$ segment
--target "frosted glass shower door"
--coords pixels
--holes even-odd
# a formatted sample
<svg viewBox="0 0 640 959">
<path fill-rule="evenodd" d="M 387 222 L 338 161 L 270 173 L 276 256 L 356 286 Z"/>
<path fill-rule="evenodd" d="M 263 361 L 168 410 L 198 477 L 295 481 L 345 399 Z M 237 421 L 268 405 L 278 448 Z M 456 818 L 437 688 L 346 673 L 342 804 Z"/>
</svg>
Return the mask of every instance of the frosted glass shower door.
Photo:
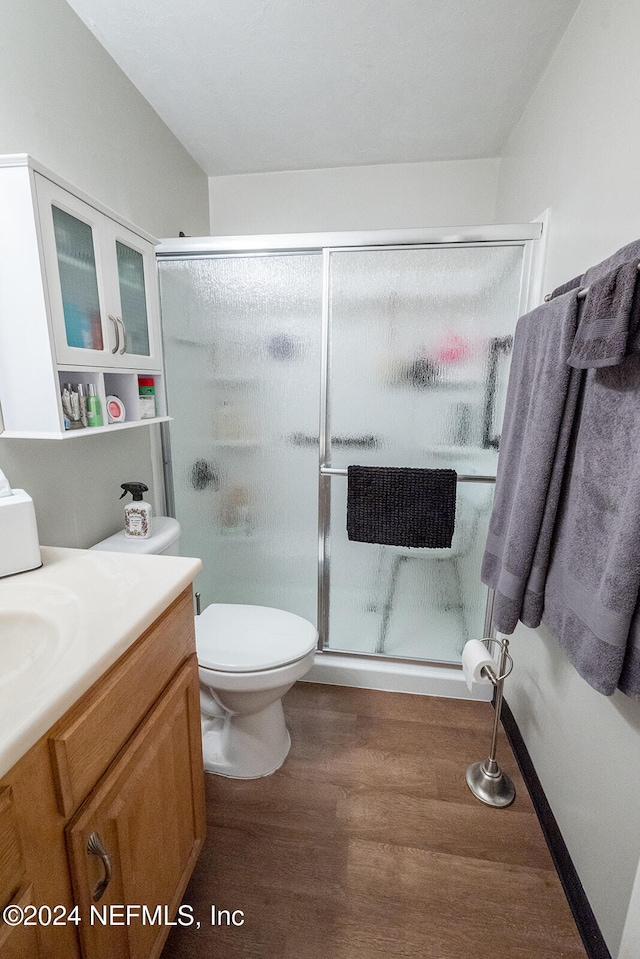
<svg viewBox="0 0 640 959">
<path fill-rule="evenodd" d="M 182 526 L 181 552 L 202 558 L 204 568 L 196 582 L 204 607 L 213 602 L 242 603 L 279 607 L 316 621 L 318 536 L 317 525 L 319 387 L 321 330 L 322 258 L 316 254 L 288 254 L 161 260 L 159 266 L 169 412 L 176 515 Z"/>
<path fill-rule="evenodd" d="M 459 474 L 495 477 L 498 448 L 513 332 L 519 312 L 523 266 L 523 245 L 474 246 L 338 251 L 330 253 L 328 322 L 329 362 L 325 466 L 340 470 L 352 464 L 405 467 L 454 468 Z M 463 644 L 470 638 L 483 636 L 486 592 L 480 581 L 480 566 L 492 500 L 492 483 L 458 482 L 455 533 L 451 549 L 403 548 L 348 541 L 345 526 L 348 479 L 340 474 L 321 477 L 325 505 L 331 514 L 326 529 L 325 648 L 439 662 L 459 662 Z"/>
</svg>

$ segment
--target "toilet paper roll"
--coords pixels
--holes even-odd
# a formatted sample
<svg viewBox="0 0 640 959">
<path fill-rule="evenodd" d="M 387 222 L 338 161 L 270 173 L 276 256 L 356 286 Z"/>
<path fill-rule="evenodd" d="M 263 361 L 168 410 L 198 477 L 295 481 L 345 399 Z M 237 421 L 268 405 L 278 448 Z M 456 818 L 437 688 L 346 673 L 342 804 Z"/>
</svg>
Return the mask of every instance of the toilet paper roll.
<svg viewBox="0 0 640 959">
<path fill-rule="evenodd" d="M 482 673 L 483 668 L 487 666 L 491 667 L 495 674 L 496 671 L 496 663 L 486 646 L 481 640 L 470 640 L 465 645 L 462 654 L 462 664 L 463 674 L 470 691 L 473 683 L 489 683 L 490 681 L 488 677 Z"/>
</svg>

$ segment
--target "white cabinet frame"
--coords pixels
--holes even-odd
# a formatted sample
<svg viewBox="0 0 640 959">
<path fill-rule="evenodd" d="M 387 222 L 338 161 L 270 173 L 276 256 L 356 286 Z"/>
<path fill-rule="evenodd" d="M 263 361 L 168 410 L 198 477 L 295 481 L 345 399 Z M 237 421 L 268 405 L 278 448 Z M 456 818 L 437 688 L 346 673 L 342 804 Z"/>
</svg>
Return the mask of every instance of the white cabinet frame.
<svg viewBox="0 0 640 959">
<path fill-rule="evenodd" d="M 24 154 L 0 156 L 0 379 L 1 436 L 12 438 L 68 438 L 165 421 L 166 415 L 155 250 L 156 240 Z M 93 232 L 103 349 L 85 349 L 68 346 L 51 208 L 51 200 L 62 209 L 91 226 Z M 108 315 L 122 316 L 116 250 L 118 240 L 141 254 L 144 273 L 150 356 L 119 352 L 123 341 L 116 337 L 116 325 Z M 105 426 L 66 431 L 61 402 L 61 384 L 67 382 L 97 385 Z M 155 376 L 157 415 L 154 419 L 140 419 L 137 374 Z M 120 397 L 128 396 L 126 421 L 107 426 L 105 398 L 117 389 Z"/>
</svg>

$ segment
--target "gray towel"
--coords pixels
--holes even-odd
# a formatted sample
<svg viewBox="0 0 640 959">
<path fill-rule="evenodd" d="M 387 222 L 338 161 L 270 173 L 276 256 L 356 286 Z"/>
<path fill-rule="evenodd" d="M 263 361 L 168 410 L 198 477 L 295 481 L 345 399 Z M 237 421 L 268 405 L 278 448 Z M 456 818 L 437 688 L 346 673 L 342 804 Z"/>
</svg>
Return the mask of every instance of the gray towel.
<svg viewBox="0 0 640 959">
<path fill-rule="evenodd" d="M 549 297 L 550 300 L 585 285 L 583 282 L 583 276 L 579 275 L 566 282 L 553 290 Z"/>
<path fill-rule="evenodd" d="M 349 466 L 347 496 L 347 533 L 350 540 L 381 544 L 414 547 L 447 548 L 451 546 L 455 522 L 457 473 L 450 469 L 422 469 L 418 468 Z"/>
<path fill-rule="evenodd" d="M 511 633 L 520 617 L 526 625 L 539 625 L 551 541 L 582 374 L 566 365 L 577 326 L 577 291 L 576 287 L 519 319 L 516 329 L 498 466 L 494 503 L 481 573 L 482 581 L 495 590 L 493 623 L 503 633 Z"/>
<path fill-rule="evenodd" d="M 605 276 L 613 270 L 631 261 L 640 262 L 640 240 L 635 240 L 617 251 L 611 256 L 590 268 L 585 272 L 582 278 L 582 286 L 585 287 Z"/>
<path fill-rule="evenodd" d="M 637 700 L 640 699 L 640 600 L 632 620 L 620 677 L 618 681 L 618 688 L 625 694 Z"/>
<path fill-rule="evenodd" d="M 628 340 L 632 338 L 638 327 L 637 311 L 640 300 L 634 294 L 638 275 L 637 260 L 633 259 L 591 283 L 580 311 L 578 327 L 572 350 L 567 362 L 575 368 L 583 369 L 617 365 L 622 361 L 628 348 Z"/>
<path fill-rule="evenodd" d="M 612 256 L 588 269 L 584 274 L 577 276 L 555 288 L 549 296 L 549 300 L 553 299 L 579 287 L 584 288 L 603 277 L 610 272 L 632 260 L 640 261 L 640 240 L 635 240 L 617 251 Z"/>
<path fill-rule="evenodd" d="M 618 685 L 627 695 L 640 698 L 640 631 L 637 610 L 640 582 L 640 355 L 627 356 L 619 366 L 590 370 L 585 375 L 583 400 L 577 417 L 573 452 L 560 507 L 545 592 L 543 621 L 583 678 L 602 694 L 611 695 Z"/>
</svg>

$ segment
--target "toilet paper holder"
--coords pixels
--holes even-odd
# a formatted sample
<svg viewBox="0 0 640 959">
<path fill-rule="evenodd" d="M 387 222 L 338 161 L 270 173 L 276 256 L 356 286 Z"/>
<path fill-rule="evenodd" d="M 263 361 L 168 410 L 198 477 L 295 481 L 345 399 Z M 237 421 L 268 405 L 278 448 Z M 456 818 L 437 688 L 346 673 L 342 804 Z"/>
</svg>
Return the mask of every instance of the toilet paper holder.
<svg viewBox="0 0 640 959">
<path fill-rule="evenodd" d="M 511 804 L 515 798 L 515 787 L 511 779 L 500 768 L 496 760 L 497 738 L 501 715 L 504 680 L 513 670 L 513 660 L 509 652 L 509 642 L 506 636 L 501 638 L 485 638 L 482 642 L 495 644 L 501 647 L 497 673 L 489 666 L 485 666 L 482 671 L 496 688 L 494 722 L 490 752 L 487 760 L 471 764 L 466 771 L 466 782 L 473 794 L 483 803 L 496 807 L 505 807 Z"/>
<path fill-rule="evenodd" d="M 509 676 L 513 669 L 513 660 L 508 648 L 509 644 L 507 637 L 502 639 L 492 638 L 484 638 L 482 641 L 485 645 L 491 643 L 500 647 L 501 655 L 499 670 L 499 675 L 496 675 L 493 669 L 488 666 L 483 667 L 483 671 L 495 688 Z M 508 669 L 506 667 L 508 662 Z"/>
</svg>

